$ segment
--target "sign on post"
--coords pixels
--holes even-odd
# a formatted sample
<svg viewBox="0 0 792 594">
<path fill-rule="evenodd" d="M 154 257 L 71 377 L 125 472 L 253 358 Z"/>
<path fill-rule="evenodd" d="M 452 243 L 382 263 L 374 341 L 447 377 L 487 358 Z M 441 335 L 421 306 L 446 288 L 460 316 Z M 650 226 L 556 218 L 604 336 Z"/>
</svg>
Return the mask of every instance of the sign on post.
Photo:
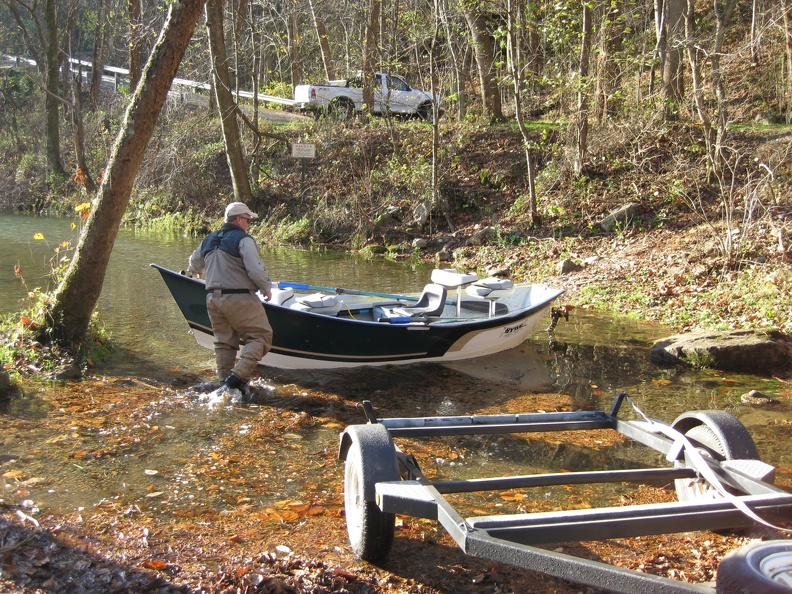
<svg viewBox="0 0 792 594">
<path fill-rule="evenodd" d="M 292 151 L 292 158 L 311 159 L 315 158 L 315 144 L 311 143 L 291 143 Z"/>
</svg>

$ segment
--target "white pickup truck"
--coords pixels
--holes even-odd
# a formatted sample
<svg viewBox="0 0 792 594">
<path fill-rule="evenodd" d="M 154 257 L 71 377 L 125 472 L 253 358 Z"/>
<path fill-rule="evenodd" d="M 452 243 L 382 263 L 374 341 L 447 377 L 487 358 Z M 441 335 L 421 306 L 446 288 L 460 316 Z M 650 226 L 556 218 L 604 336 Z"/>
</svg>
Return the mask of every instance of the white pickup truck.
<svg viewBox="0 0 792 594">
<path fill-rule="evenodd" d="M 297 108 L 301 111 L 313 112 L 317 117 L 321 115 L 331 115 L 344 122 L 363 109 L 363 89 L 362 78 L 358 77 L 344 80 L 335 80 L 322 85 L 299 85 L 295 87 L 294 100 Z M 379 115 L 386 114 L 394 114 L 419 117 L 428 121 L 433 120 L 432 97 L 431 93 L 413 88 L 401 77 L 385 73 L 377 73 L 374 94 L 374 113 Z M 442 115 L 442 106 L 437 114 Z M 440 98 L 436 96 L 439 105 Z"/>
</svg>

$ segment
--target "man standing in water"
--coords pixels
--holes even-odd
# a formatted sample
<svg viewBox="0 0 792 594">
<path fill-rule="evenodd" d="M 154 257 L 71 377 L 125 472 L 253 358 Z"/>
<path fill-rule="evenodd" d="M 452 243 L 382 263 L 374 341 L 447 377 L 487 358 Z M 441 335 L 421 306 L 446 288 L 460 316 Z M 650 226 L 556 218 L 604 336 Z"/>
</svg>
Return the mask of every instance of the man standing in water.
<svg viewBox="0 0 792 594">
<path fill-rule="evenodd" d="M 228 390 L 237 390 L 245 397 L 247 384 L 256 369 L 258 362 L 271 348 L 273 332 L 264 309 L 256 293 L 258 289 L 268 302 L 271 297 L 271 281 L 259 254 L 256 242 L 247 232 L 253 219 L 258 217 L 243 202 L 233 202 L 225 208 L 225 222 L 220 229 L 208 235 L 190 256 L 188 269 L 191 273 L 204 276 L 207 293 L 207 309 L 215 337 L 214 346 L 218 376 Z M 237 361 L 240 344 L 243 345 Z"/>
</svg>

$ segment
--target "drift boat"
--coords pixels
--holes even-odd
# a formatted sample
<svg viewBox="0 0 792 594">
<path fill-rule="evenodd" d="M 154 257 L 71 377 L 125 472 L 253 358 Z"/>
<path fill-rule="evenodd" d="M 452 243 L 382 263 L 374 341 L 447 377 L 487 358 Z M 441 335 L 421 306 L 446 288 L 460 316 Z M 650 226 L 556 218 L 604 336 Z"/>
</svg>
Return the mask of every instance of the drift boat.
<svg viewBox="0 0 792 594">
<path fill-rule="evenodd" d="M 285 281 L 273 283 L 271 301 L 261 301 L 274 332 L 272 349 L 261 361 L 262 365 L 290 369 L 313 369 L 465 360 L 501 352 L 518 346 L 532 333 L 554 300 L 562 294 L 564 290 L 528 283 L 514 284 L 510 280 L 495 278 L 479 279 L 476 274 L 464 274 L 452 269 L 435 269 L 422 293 L 391 294 L 351 289 L 324 287 Z M 161 274 L 197 342 L 204 347 L 213 348 L 213 334 L 206 306 L 205 281 L 153 264 Z"/>
</svg>

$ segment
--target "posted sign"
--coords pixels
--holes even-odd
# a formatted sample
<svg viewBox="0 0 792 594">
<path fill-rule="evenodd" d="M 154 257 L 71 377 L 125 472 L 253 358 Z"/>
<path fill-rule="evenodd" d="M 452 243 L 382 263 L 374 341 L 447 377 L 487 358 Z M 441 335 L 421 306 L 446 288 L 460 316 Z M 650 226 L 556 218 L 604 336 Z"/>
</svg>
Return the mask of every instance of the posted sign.
<svg viewBox="0 0 792 594">
<path fill-rule="evenodd" d="M 291 145 L 293 158 L 310 159 L 315 158 L 315 144 L 311 143 L 292 143 Z"/>
</svg>

